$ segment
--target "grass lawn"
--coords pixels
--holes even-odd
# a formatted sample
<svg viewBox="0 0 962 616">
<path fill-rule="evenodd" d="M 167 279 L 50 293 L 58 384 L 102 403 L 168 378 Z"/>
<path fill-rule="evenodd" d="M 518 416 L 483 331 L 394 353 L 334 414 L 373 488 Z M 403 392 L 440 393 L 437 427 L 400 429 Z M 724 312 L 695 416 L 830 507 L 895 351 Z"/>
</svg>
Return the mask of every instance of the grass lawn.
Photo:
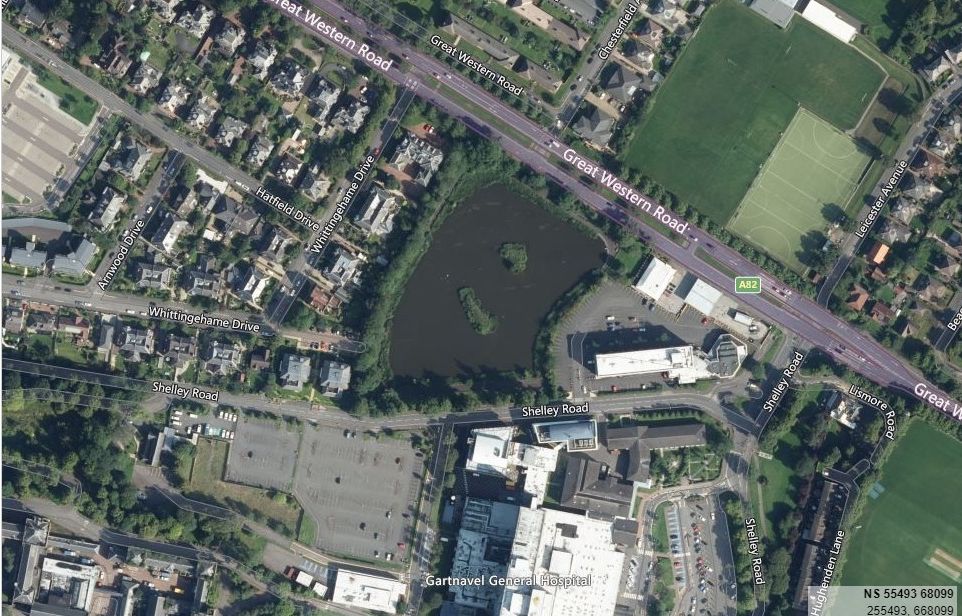
<svg viewBox="0 0 962 616">
<path fill-rule="evenodd" d="M 958 496 L 962 491 L 962 443 L 921 421 L 916 421 L 895 445 L 895 449 L 882 467 L 880 483 L 885 490 L 874 500 L 869 495 L 849 541 L 841 583 L 847 585 L 887 584 L 904 585 L 962 585 L 962 575 L 954 579 L 925 563 L 937 548 L 958 561 L 962 561 L 962 519 L 958 512 Z M 962 566 L 960 562 L 952 568 L 958 573 Z M 873 486 L 864 486 L 867 495 Z"/>
<path fill-rule="evenodd" d="M 773 460 L 757 458 L 757 469 L 758 475 L 763 476 L 768 480 L 761 490 L 761 501 L 758 505 L 757 514 L 765 517 L 764 527 L 771 529 L 775 525 L 791 510 L 795 508 L 792 491 L 792 483 L 797 463 L 801 453 L 801 443 L 798 437 L 791 431 L 776 444 Z M 757 480 L 749 486 L 750 490 L 757 491 Z"/>
<path fill-rule="evenodd" d="M 298 524 L 301 517 L 301 509 L 299 505 L 273 498 L 267 490 L 222 481 L 229 448 L 228 443 L 219 440 L 201 439 L 198 442 L 187 495 L 193 497 L 205 497 L 209 500 L 256 520 L 260 518 L 271 527 L 292 537 L 298 535 Z M 294 499 L 286 495 L 281 495 L 286 499 Z M 308 528 L 304 527 L 305 534 Z"/>
<path fill-rule="evenodd" d="M 902 28 L 907 18 L 920 6 L 924 4 L 923 0 L 834 0 L 833 4 L 863 23 L 867 26 L 867 35 L 875 44 L 884 49 L 888 48 L 893 41 L 893 35 Z"/>
<path fill-rule="evenodd" d="M 58 97 L 61 110 L 86 125 L 90 124 L 99 107 L 97 102 L 63 80 L 41 68 L 37 73 L 38 83 Z"/>
<path fill-rule="evenodd" d="M 669 507 L 674 506 L 670 503 L 666 502 L 659 505 L 655 511 L 655 521 L 653 527 L 653 531 L 652 546 L 655 551 L 663 552 L 667 552 L 669 548 L 669 541 L 666 518 L 666 514 Z"/>
<path fill-rule="evenodd" d="M 886 75 L 863 56 L 800 18 L 783 31 L 736 1 L 725 0 L 709 10 L 699 29 L 656 94 L 623 156 L 627 165 L 645 173 L 722 225 L 726 224 L 800 105 L 841 130 L 854 128 Z"/>
</svg>

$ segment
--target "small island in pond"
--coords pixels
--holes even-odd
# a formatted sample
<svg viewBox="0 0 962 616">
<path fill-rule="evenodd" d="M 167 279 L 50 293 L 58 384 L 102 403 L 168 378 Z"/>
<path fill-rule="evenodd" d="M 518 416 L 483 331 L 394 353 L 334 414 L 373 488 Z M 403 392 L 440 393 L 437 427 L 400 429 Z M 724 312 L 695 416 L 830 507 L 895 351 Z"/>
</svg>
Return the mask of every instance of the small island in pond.
<svg viewBox="0 0 962 616">
<path fill-rule="evenodd" d="M 499 251 L 500 257 L 506 268 L 513 273 L 518 274 L 523 272 L 527 266 L 527 251 L 525 243 L 514 243 L 508 242 L 501 244 Z"/>
<path fill-rule="evenodd" d="M 463 287 L 458 290 L 459 299 L 466 318 L 477 333 L 481 335 L 488 335 L 493 333 L 498 327 L 498 318 L 483 307 L 474 289 L 470 287 Z"/>
</svg>

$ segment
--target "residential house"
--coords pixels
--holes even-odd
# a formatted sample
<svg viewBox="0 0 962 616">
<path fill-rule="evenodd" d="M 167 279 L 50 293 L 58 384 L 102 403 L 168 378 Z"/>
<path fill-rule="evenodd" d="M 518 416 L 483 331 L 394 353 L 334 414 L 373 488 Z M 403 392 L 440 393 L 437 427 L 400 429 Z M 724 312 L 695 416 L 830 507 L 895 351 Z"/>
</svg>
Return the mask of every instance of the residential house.
<svg viewBox="0 0 962 616">
<path fill-rule="evenodd" d="M 277 170 L 276 174 L 279 180 L 290 186 L 293 186 L 303 166 L 303 162 L 294 157 L 289 154 L 285 154 L 280 160 L 277 166 Z"/>
<path fill-rule="evenodd" d="M 222 281 L 219 273 L 200 270 L 193 270 L 188 275 L 187 286 L 187 293 L 191 296 L 205 297 L 212 299 L 218 299 L 222 290 Z"/>
<path fill-rule="evenodd" d="M 287 248 L 294 240 L 286 234 L 281 232 L 276 226 L 265 224 L 258 245 L 258 250 L 262 257 L 274 263 L 282 263 Z"/>
<path fill-rule="evenodd" d="M 950 293 L 948 287 L 940 282 L 932 279 L 927 275 L 923 274 L 918 277 L 913 286 L 917 293 L 917 297 L 921 300 L 931 304 L 939 305 Z"/>
<path fill-rule="evenodd" d="M 344 247 L 339 245 L 334 252 L 334 258 L 330 266 L 324 270 L 323 275 L 330 280 L 341 286 L 346 286 L 357 283 L 361 264 L 366 260 L 362 254 L 353 254 Z"/>
<path fill-rule="evenodd" d="M 124 325 L 120 330 L 117 342 L 120 351 L 128 361 L 138 362 L 142 360 L 144 356 L 148 356 L 154 354 L 154 331 L 151 329 L 143 330 L 130 325 Z"/>
<path fill-rule="evenodd" d="M 112 228 L 125 202 L 125 195 L 115 190 L 111 186 L 106 186 L 103 190 L 94 209 L 88 217 L 89 221 L 102 230 L 106 231 Z"/>
<path fill-rule="evenodd" d="M 311 371 L 311 359 L 306 356 L 291 354 L 286 354 L 282 359 L 280 369 L 279 381 L 284 389 L 299 391 L 310 381 Z"/>
<path fill-rule="evenodd" d="M 270 277 L 253 266 L 238 264 L 232 272 L 233 288 L 235 295 L 241 299 L 252 304 L 258 305 L 265 290 L 270 281 Z"/>
<path fill-rule="evenodd" d="M 911 225 L 912 221 L 920 214 L 923 208 L 918 203 L 905 199 L 899 199 L 892 205 L 891 212 L 893 218 L 905 225 Z"/>
<path fill-rule="evenodd" d="M 895 319 L 895 313 L 891 308 L 880 301 L 876 301 L 871 310 L 870 315 L 873 320 L 882 325 L 887 325 Z"/>
<path fill-rule="evenodd" d="M 169 365 L 173 366 L 176 372 L 184 369 L 194 358 L 196 354 L 196 345 L 193 338 L 169 333 L 164 341 L 161 352 L 163 353 L 162 360 Z"/>
<path fill-rule="evenodd" d="M 615 119 L 603 112 L 593 105 L 588 106 L 591 108 L 581 113 L 573 126 L 574 131 L 588 141 L 600 147 L 605 147 L 610 140 L 615 126 Z"/>
<path fill-rule="evenodd" d="M 207 8 L 203 3 L 199 3 L 194 11 L 190 11 L 186 12 L 177 20 L 176 25 L 185 30 L 193 37 L 199 39 L 203 38 L 205 34 L 210 27 L 214 17 L 214 10 Z"/>
<path fill-rule="evenodd" d="M 651 19 L 646 19 L 644 23 L 636 30 L 637 40 L 654 51 L 658 51 L 663 43 L 667 31 L 662 25 Z"/>
<path fill-rule="evenodd" d="M 846 301 L 846 305 L 853 310 L 860 313 L 864 308 L 870 297 L 866 289 L 856 284 Z"/>
<path fill-rule="evenodd" d="M 347 364 L 329 360 L 325 360 L 320 371 L 318 386 L 322 394 L 329 397 L 338 397 L 345 391 L 349 389 L 351 374 L 351 367 Z"/>
<path fill-rule="evenodd" d="M 866 257 L 869 262 L 877 266 L 881 266 L 884 262 L 890 250 L 889 246 L 880 242 L 876 242 L 869 251 Z"/>
<path fill-rule="evenodd" d="M 235 140 L 242 137 L 247 129 L 247 124 L 241 120 L 230 116 L 224 116 L 221 122 L 215 139 L 218 144 L 226 148 L 231 148 Z"/>
<path fill-rule="evenodd" d="M 162 91 L 157 100 L 160 110 L 169 115 L 175 115 L 178 109 L 189 101 L 190 93 L 187 87 L 180 83 L 169 82 Z"/>
<path fill-rule="evenodd" d="M 613 61 L 606 69 L 607 74 L 602 81 L 605 94 L 615 102 L 615 106 L 628 104 L 638 89 L 642 79 L 636 74 L 628 70 L 618 63 Z"/>
<path fill-rule="evenodd" d="M 240 203 L 234 199 L 222 194 L 217 201 L 212 211 L 214 218 L 213 222 L 215 229 L 226 237 L 230 237 L 237 233 L 250 234 L 254 227 L 259 217 L 256 211 L 246 205 Z"/>
<path fill-rule="evenodd" d="M 137 265 L 137 274 L 138 278 L 137 285 L 140 288 L 145 288 L 162 290 L 166 290 L 170 289 L 170 283 L 173 271 L 171 267 L 158 263 L 142 262 Z"/>
<path fill-rule="evenodd" d="M 308 198 L 316 201 L 326 197 L 329 193 L 332 182 L 321 170 L 320 164 L 313 164 L 304 175 L 300 183 L 299 188 Z"/>
<path fill-rule="evenodd" d="M 323 136 L 330 136 L 339 131 L 344 131 L 354 134 L 362 127 L 371 110 L 369 106 L 364 102 L 352 98 L 350 103 L 344 107 L 342 107 L 335 113 L 330 122 L 328 131 Z"/>
<path fill-rule="evenodd" d="M 391 165 L 397 168 L 422 186 L 427 187 L 434 175 L 438 170 L 444 159 L 443 152 L 426 141 L 407 134 L 389 161 Z"/>
<path fill-rule="evenodd" d="M 174 248 L 183 233 L 189 226 L 187 222 L 179 219 L 171 214 L 166 213 L 160 225 L 152 237 L 151 242 L 162 249 L 168 255 L 172 254 Z"/>
<path fill-rule="evenodd" d="M 215 38 L 215 42 L 219 51 L 230 58 L 244 42 L 245 34 L 244 29 L 230 22 L 225 21 L 224 26 Z"/>
<path fill-rule="evenodd" d="M 931 179 L 943 175 L 946 170 L 946 165 L 943 159 L 924 148 L 920 148 L 911 163 L 911 168 L 922 178 Z"/>
<path fill-rule="evenodd" d="M 77 346 L 85 346 L 89 340 L 91 327 L 89 321 L 78 315 L 67 315 L 58 317 L 57 326 L 57 331 L 71 337 L 71 342 Z"/>
<path fill-rule="evenodd" d="M 26 330 L 28 333 L 41 334 L 54 334 L 57 330 L 57 316 L 52 312 L 37 310 L 32 310 L 28 312 L 26 323 Z"/>
<path fill-rule="evenodd" d="M 133 183 L 138 181 L 151 157 L 151 151 L 129 134 L 125 134 L 117 140 L 107 163 L 107 169 L 117 172 Z"/>
<path fill-rule="evenodd" d="M 515 73 L 533 82 L 537 85 L 550 93 L 554 93 L 563 85 L 563 81 L 560 76 L 546 69 L 542 66 L 524 56 L 519 56 L 511 69 Z"/>
<path fill-rule="evenodd" d="M 393 222 L 400 205 L 396 196 L 379 187 L 374 187 L 369 194 L 367 200 L 354 219 L 358 226 L 377 237 L 382 237 L 390 233 L 393 229 Z"/>
<path fill-rule="evenodd" d="M 189 112 L 187 120 L 188 125 L 195 130 L 204 131 L 210 126 L 218 110 L 217 103 L 210 96 L 204 95 L 197 100 Z"/>
<path fill-rule="evenodd" d="M 258 39 L 254 51 L 248 55 L 247 61 L 252 68 L 255 75 L 260 79 L 266 78 L 269 70 L 276 58 L 277 50 L 273 46 L 262 39 Z"/>
<path fill-rule="evenodd" d="M 912 232 L 910 228 L 899 222 L 888 219 L 884 219 L 879 237 L 889 244 L 902 243 L 906 242 L 912 237 Z"/>
<path fill-rule="evenodd" d="M 258 168 L 262 167 L 270 156 L 274 148 L 274 144 L 262 135 L 258 135 L 250 147 L 245 158 L 245 162 L 253 167 Z"/>
<path fill-rule="evenodd" d="M 119 78 L 125 76 L 132 65 L 133 61 L 130 56 L 127 42 L 123 36 L 117 36 L 108 41 L 103 51 L 100 56 L 96 61 L 96 65 L 112 76 Z"/>
<path fill-rule="evenodd" d="M 24 248 L 19 248 L 15 247 L 11 249 L 8 261 L 11 266 L 17 267 L 30 270 L 36 270 L 43 269 L 47 260 L 45 250 L 39 250 L 34 242 L 27 242 Z"/>
<path fill-rule="evenodd" d="M 64 254 L 54 256 L 51 266 L 51 271 L 56 274 L 62 274 L 77 277 L 81 277 L 88 273 L 90 263 L 97 251 L 97 247 L 85 238 L 77 236 L 70 239 L 68 243 L 68 251 Z"/>
<path fill-rule="evenodd" d="M 160 70 L 145 62 L 143 62 L 134 73 L 130 81 L 130 87 L 136 94 L 145 95 L 159 84 L 162 74 Z"/>
<path fill-rule="evenodd" d="M 47 17 L 45 13 L 36 6 L 29 0 L 25 0 L 23 3 L 17 16 L 18 21 L 23 24 L 35 28 L 41 28 L 45 25 Z"/>
<path fill-rule="evenodd" d="M 341 93 L 341 89 L 335 86 L 321 76 L 318 76 L 308 94 L 310 103 L 307 110 L 318 123 L 323 123 L 336 105 Z"/>
<path fill-rule="evenodd" d="M 115 325 L 116 317 L 108 315 L 104 315 L 101 319 L 97 349 L 98 354 L 109 355 L 113 349 L 115 334 Z"/>
<path fill-rule="evenodd" d="M 952 72 L 952 65 L 944 55 L 939 55 L 931 62 L 923 67 L 922 74 L 930 81 L 934 83 L 939 81 L 944 75 Z"/>
<path fill-rule="evenodd" d="M 937 274 L 946 281 L 950 282 L 958 280 L 960 270 L 962 267 L 957 259 L 951 257 L 945 253 L 939 253 L 933 259 L 933 266 Z"/>
<path fill-rule="evenodd" d="M 307 71 L 292 60 L 288 58 L 281 63 L 280 68 L 270 80 L 270 85 L 279 95 L 289 98 L 296 98 L 300 96 L 304 88 L 307 75 Z"/>
<path fill-rule="evenodd" d="M 922 202 L 926 202 L 933 201 L 942 195 L 943 191 L 929 181 L 912 173 L 908 173 L 903 180 L 902 195 L 911 199 Z"/>
<path fill-rule="evenodd" d="M 23 310 L 20 306 L 19 302 L 11 302 L 3 307 L 3 334 L 19 335 L 23 331 L 24 327 L 25 314 Z"/>
<path fill-rule="evenodd" d="M 237 371 L 239 368 L 242 357 L 242 348 L 239 344 L 227 342 L 220 342 L 215 340 L 211 342 L 207 349 L 204 366 L 206 371 L 211 374 L 217 376 L 227 376 Z"/>
<path fill-rule="evenodd" d="M 341 298 L 331 291 L 321 286 L 315 286 L 310 295 L 310 306 L 321 314 L 336 311 L 342 303 Z"/>
<path fill-rule="evenodd" d="M 260 371 L 269 370 L 271 367 L 271 350 L 267 348 L 258 348 L 253 351 L 251 355 L 249 365 L 251 369 Z"/>
</svg>

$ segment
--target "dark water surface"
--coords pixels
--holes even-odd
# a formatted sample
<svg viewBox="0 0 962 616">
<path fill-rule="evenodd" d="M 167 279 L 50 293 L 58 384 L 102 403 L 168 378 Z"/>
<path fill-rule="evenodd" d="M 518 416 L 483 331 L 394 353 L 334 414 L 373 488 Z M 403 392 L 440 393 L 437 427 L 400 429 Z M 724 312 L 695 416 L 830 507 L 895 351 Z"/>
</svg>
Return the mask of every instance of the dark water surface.
<svg viewBox="0 0 962 616">
<path fill-rule="evenodd" d="M 435 234 L 432 245 L 422 259 L 408 284 L 393 321 L 390 360 L 395 375 L 419 377 L 428 374 L 451 376 L 482 369 L 504 370 L 531 367 L 533 343 L 541 320 L 553 303 L 585 273 L 602 263 L 604 246 L 599 239 L 588 237 L 576 228 L 515 193 L 503 184 L 483 188 L 459 205 Z M 497 331 L 487 336 L 476 334 L 465 317 L 456 290 L 466 286 L 473 287 L 485 309 L 497 315 L 500 321 Z M 503 242 L 520 242 L 526 245 L 528 257 L 526 270 L 520 274 L 513 274 L 500 262 L 499 249 Z"/>
</svg>

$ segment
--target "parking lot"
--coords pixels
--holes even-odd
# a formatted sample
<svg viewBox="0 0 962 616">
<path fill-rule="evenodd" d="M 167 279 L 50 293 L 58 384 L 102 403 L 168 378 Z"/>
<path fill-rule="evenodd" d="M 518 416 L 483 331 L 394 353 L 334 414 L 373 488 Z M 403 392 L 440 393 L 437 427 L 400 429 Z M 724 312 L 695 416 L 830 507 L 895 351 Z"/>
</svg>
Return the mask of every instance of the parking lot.
<svg viewBox="0 0 962 616">
<path fill-rule="evenodd" d="M 242 416 L 237 422 L 237 428 L 230 449 L 225 477 L 227 481 L 290 492 L 298 455 L 298 450 L 301 434 L 282 421 L 260 421 Z"/>
<path fill-rule="evenodd" d="M 423 471 L 423 462 L 407 438 L 376 437 L 361 432 L 318 426 L 306 426 L 296 466 L 294 493 L 308 514 L 313 517 L 317 524 L 316 546 L 330 553 L 371 560 L 399 560 L 407 550 Z"/>
<path fill-rule="evenodd" d="M 661 383 L 660 375 L 637 376 L 617 378 L 594 379 L 595 357 L 598 353 L 605 353 L 689 344 L 701 349 L 709 347 L 720 332 L 711 324 L 702 324 L 700 314 L 694 311 L 685 311 L 680 315 L 673 314 L 649 302 L 643 303 L 644 297 L 628 287 L 608 281 L 561 324 L 555 350 L 555 378 L 576 396 L 603 389 L 631 390 L 640 388 L 649 383 Z"/>
</svg>

